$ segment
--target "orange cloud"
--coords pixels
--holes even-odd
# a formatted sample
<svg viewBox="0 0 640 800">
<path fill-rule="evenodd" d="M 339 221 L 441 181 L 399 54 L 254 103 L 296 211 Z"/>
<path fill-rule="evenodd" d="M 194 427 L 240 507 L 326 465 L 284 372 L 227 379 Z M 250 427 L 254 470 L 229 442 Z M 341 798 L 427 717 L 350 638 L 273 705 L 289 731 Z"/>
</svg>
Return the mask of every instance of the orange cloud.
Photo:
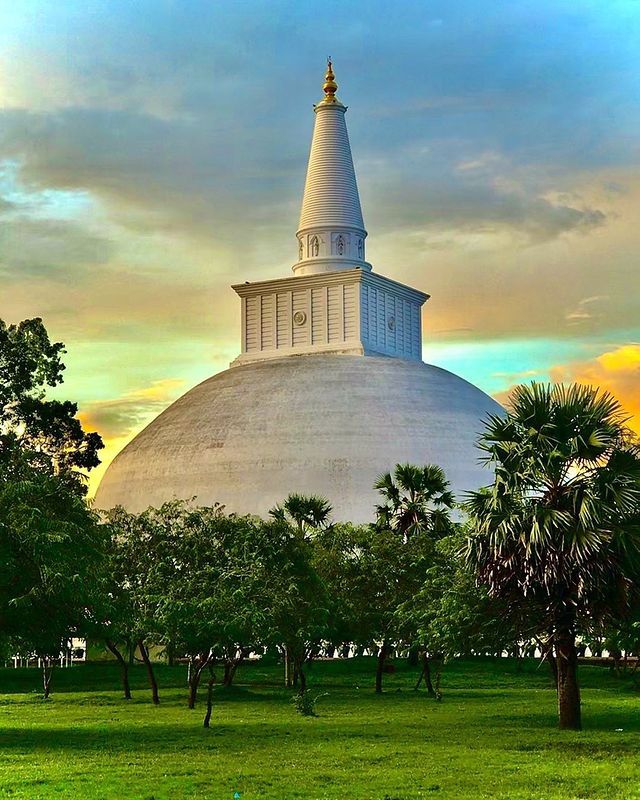
<svg viewBox="0 0 640 800">
<path fill-rule="evenodd" d="M 550 371 L 551 379 L 555 382 L 574 382 L 599 387 L 609 392 L 617 398 L 625 410 L 631 417 L 628 424 L 636 433 L 640 434 L 640 344 L 629 343 L 607 352 L 590 361 L 578 361 L 554 367 Z"/>
<path fill-rule="evenodd" d="M 113 399 L 97 401 L 86 405 L 78 414 L 84 429 L 90 431 L 95 430 L 102 435 L 106 447 L 100 452 L 101 466 L 91 471 L 89 479 L 89 495 L 93 496 L 105 471 L 113 459 L 128 442 L 175 398 L 185 383 L 182 379 L 170 378 L 154 382 L 150 385 Z"/>
</svg>

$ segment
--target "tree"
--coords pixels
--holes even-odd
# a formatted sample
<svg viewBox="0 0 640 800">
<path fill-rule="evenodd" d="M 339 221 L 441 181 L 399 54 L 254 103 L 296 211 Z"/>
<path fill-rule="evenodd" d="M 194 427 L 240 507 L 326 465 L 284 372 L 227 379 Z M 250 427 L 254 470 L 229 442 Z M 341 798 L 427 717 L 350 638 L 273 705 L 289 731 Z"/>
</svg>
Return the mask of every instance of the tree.
<svg viewBox="0 0 640 800">
<path fill-rule="evenodd" d="M 382 641 L 378 655 L 376 679 L 376 691 L 381 693 L 384 662 L 391 649 L 393 630 L 415 651 L 409 615 L 398 615 L 399 608 L 409 602 L 419 590 L 422 582 L 436 555 L 435 543 L 453 529 L 449 511 L 454 507 L 454 499 L 443 470 L 435 465 L 418 466 L 409 464 L 397 464 L 393 472 L 380 476 L 374 486 L 381 494 L 383 501 L 377 508 L 376 534 L 370 542 L 378 547 L 368 554 L 373 558 L 370 577 L 375 581 L 383 577 L 386 559 L 389 570 L 388 587 L 377 590 L 381 613 L 377 621 L 383 624 L 377 639 Z M 391 533 L 393 538 L 389 539 L 385 532 Z"/>
<path fill-rule="evenodd" d="M 99 464 L 97 452 L 103 445 L 98 433 L 84 433 L 76 414 L 75 403 L 46 399 L 45 392 L 63 382 L 62 343 L 51 343 L 42 321 L 36 318 L 11 326 L 0 320 L 0 548 L 4 557 L 0 574 L 0 634 L 21 652 L 36 652 L 44 664 L 44 693 L 49 695 L 51 672 L 49 665 L 57 659 L 72 630 L 83 624 L 92 583 L 88 576 L 93 574 L 102 548 L 103 531 L 80 497 L 86 493 L 83 471 Z"/>
<path fill-rule="evenodd" d="M 18 450 L 27 456 L 32 466 L 70 482 L 81 493 L 87 492 L 80 470 L 91 469 L 99 464 L 98 451 L 104 446 L 98 433 L 85 433 L 76 415 L 78 406 L 73 402 L 45 399 L 46 388 L 53 388 L 62 382 L 64 346 L 60 343 L 51 343 L 41 318 L 27 319 L 17 325 L 8 325 L 0 319 L 0 462 L 4 463 L 7 476 L 11 478 L 11 465 Z"/>
<path fill-rule="evenodd" d="M 435 465 L 418 466 L 409 464 L 397 464 L 393 473 L 387 473 L 380 476 L 374 486 L 382 494 L 383 502 L 376 508 L 378 526 L 392 530 L 400 534 L 405 540 L 418 532 L 429 530 L 441 536 L 450 530 L 450 511 L 454 506 L 454 498 L 443 470 Z"/>
<path fill-rule="evenodd" d="M 355 526 L 349 523 L 338 523 L 316 534 L 312 540 L 313 564 L 325 588 L 329 623 L 325 639 L 333 649 L 352 642 L 361 648 L 372 644 L 374 636 L 371 621 L 369 598 L 360 596 L 356 584 L 360 579 L 360 559 L 362 552 L 361 544 L 369 539 L 371 535 L 370 526 Z"/>
<path fill-rule="evenodd" d="M 258 605 L 267 610 L 265 644 L 283 646 L 285 657 L 285 683 L 289 686 L 298 682 L 299 691 L 302 695 L 306 689 L 306 662 L 320 641 L 324 639 L 329 631 L 328 600 L 325 586 L 313 563 L 313 545 L 283 520 L 262 523 L 260 541 L 256 542 L 252 567 L 256 597 Z"/>
<path fill-rule="evenodd" d="M 547 638 L 556 655 L 559 724 L 562 729 L 581 729 L 580 696 L 577 675 L 576 637 L 594 626 L 623 618 L 632 601 L 640 548 L 639 508 L 640 498 L 640 463 L 637 446 L 626 425 L 620 406 L 612 396 L 584 386 L 547 386 L 535 384 L 514 389 L 506 416 L 491 416 L 479 443 L 496 475 L 492 485 L 472 494 L 466 506 L 473 531 L 467 543 L 467 557 L 480 582 L 487 586 L 491 595 L 505 600 L 511 614 L 533 621 L 529 634 Z"/>
<path fill-rule="evenodd" d="M 55 475 L 48 475 L 27 464 L 17 455 L 12 460 L 13 470 L 20 463 L 20 480 L 5 480 L 0 467 L 0 623 L 0 635 L 14 652 L 37 655 L 42 661 L 44 697 L 48 697 L 51 689 L 51 671 L 62 650 L 66 649 L 69 637 L 83 629 L 84 622 L 95 600 L 94 576 L 101 571 L 107 532 L 73 487 Z"/>
<path fill-rule="evenodd" d="M 272 633 L 269 617 L 272 608 L 273 576 L 263 565 L 273 546 L 261 520 L 224 514 L 222 506 L 200 507 L 181 501 L 171 501 L 156 509 L 150 508 L 138 516 L 117 508 L 110 513 L 115 532 L 116 587 L 110 595 L 129 608 L 126 635 L 136 642 L 147 668 L 154 703 L 158 701 L 157 684 L 148 651 L 150 644 L 161 646 L 189 659 L 189 707 L 194 709 L 202 676 L 216 661 L 224 662 L 223 686 L 230 686 L 240 663 Z M 113 628 L 114 620 L 109 618 L 107 632 Z M 121 619 L 116 607 L 115 622 Z"/>
<path fill-rule="evenodd" d="M 429 695 L 437 694 L 431 682 L 431 664 L 434 660 L 438 666 L 451 658 L 485 652 L 494 653 L 511 646 L 518 636 L 514 622 L 506 613 L 506 604 L 500 599 L 489 596 L 487 589 L 476 582 L 474 575 L 465 562 L 463 552 L 467 534 L 462 525 L 455 525 L 452 534 L 437 541 L 420 589 L 399 607 L 396 614 L 404 627 L 414 632 L 414 642 L 420 649 L 422 669 L 416 689 L 424 679 Z"/>
<path fill-rule="evenodd" d="M 271 517 L 277 521 L 291 525 L 302 537 L 307 536 L 312 532 L 324 529 L 329 526 L 332 507 L 324 497 L 312 495 L 308 496 L 292 493 L 287 497 L 283 503 L 270 510 Z"/>
<path fill-rule="evenodd" d="M 398 609 L 416 595 L 422 586 L 426 572 L 433 562 L 435 550 L 435 540 L 428 531 L 418 531 L 406 541 L 395 531 L 375 526 L 354 526 L 346 524 L 337 525 L 313 539 L 316 567 L 324 583 L 330 611 L 329 635 L 340 641 L 351 641 L 362 646 L 379 646 L 376 663 L 375 692 L 381 694 L 385 664 L 395 645 L 411 643 L 415 633 L 408 617 L 398 616 Z"/>
<path fill-rule="evenodd" d="M 314 495 L 304 495 L 293 493 L 287 497 L 283 503 L 272 508 L 269 513 L 282 530 L 286 527 L 294 531 L 301 540 L 307 539 L 312 535 L 331 529 L 331 522 L 330 518 L 332 510 L 331 504 L 323 497 Z M 297 681 L 300 676 L 303 683 L 306 680 L 303 665 L 313 650 L 311 645 L 307 653 L 307 647 L 284 642 L 285 685 L 289 686 Z M 315 647 L 320 647 L 318 642 Z"/>
<path fill-rule="evenodd" d="M 163 639 L 172 638 L 174 649 L 190 658 L 190 688 L 189 707 L 194 708 L 202 673 L 215 662 L 222 659 L 224 666 L 223 686 L 231 686 L 238 667 L 251 651 L 259 646 L 265 634 L 265 610 L 256 600 L 256 555 L 260 550 L 262 538 L 260 521 L 247 517 L 225 516 L 221 507 L 190 507 L 183 504 L 179 514 L 172 513 L 174 533 L 170 569 L 163 574 L 162 583 L 157 590 L 161 597 L 156 617 L 159 632 Z M 269 579 L 260 572 L 260 581 Z"/>
<path fill-rule="evenodd" d="M 159 689 L 149 650 L 150 644 L 159 644 L 166 635 L 161 609 L 165 594 L 165 583 L 173 573 L 174 540 L 179 530 L 172 523 L 179 517 L 180 507 L 178 503 L 164 505 L 161 510 L 151 508 L 139 515 L 130 513 L 118 506 L 108 513 L 108 520 L 113 532 L 112 547 L 112 578 L 116 584 L 114 593 L 129 611 L 129 633 L 145 666 L 153 703 L 159 705 Z"/>
<path fill-rule="evenodd" d="M 84 625 L 83 632 L 87 639 L 102 640 L 108 649 L 116 659 L 120 668 L 124 699 L 131 699 L 131 691 L 129 679 L 129 671 L 138 638 L 138 630 L 135 604 L 129 577 L 131 570 L 129 544 L 122 536 L 121 529 L 116 526 L 108 525 L 109 533 L 101 571 L 94 577 L 95 585 L 95 599 Z"/>
</svg>

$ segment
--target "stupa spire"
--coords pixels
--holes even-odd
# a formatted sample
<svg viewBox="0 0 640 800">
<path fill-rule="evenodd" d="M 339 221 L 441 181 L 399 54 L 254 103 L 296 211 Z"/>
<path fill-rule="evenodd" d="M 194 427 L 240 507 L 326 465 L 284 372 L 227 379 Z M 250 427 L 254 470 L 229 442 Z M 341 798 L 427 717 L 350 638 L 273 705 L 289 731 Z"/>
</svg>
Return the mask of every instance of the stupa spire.
<svg viewBox="0 0 640 800">
<path fill-rule="evenodd" d="M 297 274 L 310 274 L 360 268 L 371 271 L 371 265 L 365 261 L 365 241 L 367 234 L 364 226 L 351 150 L 345 120 L 346 107 L 336 96 L 337 87 L 331 59 L 329 58 L 323 86 L 324 98 L 314 106 L 315 122 L 298 231 L 298 261 L 292 269 Z"/>
</svg>

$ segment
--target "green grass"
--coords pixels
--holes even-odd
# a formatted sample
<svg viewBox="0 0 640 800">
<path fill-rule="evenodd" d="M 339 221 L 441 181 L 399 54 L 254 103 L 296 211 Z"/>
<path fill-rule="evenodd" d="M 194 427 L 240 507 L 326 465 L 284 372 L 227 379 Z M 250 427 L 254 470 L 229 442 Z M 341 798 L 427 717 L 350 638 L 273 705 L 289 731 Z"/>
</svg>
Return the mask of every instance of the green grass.
<svg viewBox="0 0 640 800">
<path fill-rule="evenodd" d="M 577 733 L 556 730 L 555 697 L 546 669 L 528 662 L 520 674 L 512 661 L 480 659 L 448 665 L 443 678 L 444 699 L 440 704 L 411 690 L 416 673 L 402 664 L 397 673 L 386 677 L 386 693 L 374 696 L 371 659 L 316 663 L 310 673 L 310 687 L 321 695 L 316 719 L 298 716 L 290 701 L 290 694 L 279 686 L 280 669 L 254 664 L 240 670 L 236 689 L 217 693 L 211 729 L 203 730 L 204 701 L 193 712 L 186 709 L 185 667 L 158 667 L 162 705 L 152 707 L 141 668 L 133 669 L 134 700 L 127 702 L 120 698 L 117 669 L 111 665 L 84 665 L 56 672 L 52 700 L 42 702 L 37 670 L 0 670 L 0 798 L 153 798 L 231 800 L 237 791 L 243 800 L 266 798 L 273 800 L 336 798 L 384 800 L 505 798 L 510 800 L 640 798 L 640 696 L 626 680 L 613 677 L 603 668 L 582 668 L 585 731 Z"/>
</svg>

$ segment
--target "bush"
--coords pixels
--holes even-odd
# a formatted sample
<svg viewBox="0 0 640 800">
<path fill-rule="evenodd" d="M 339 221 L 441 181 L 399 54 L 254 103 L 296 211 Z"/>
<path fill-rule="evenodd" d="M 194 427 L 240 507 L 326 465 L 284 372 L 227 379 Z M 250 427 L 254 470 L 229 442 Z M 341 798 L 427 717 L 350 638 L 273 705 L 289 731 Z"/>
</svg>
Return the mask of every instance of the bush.
<svg viewBox="0 0 640 800">
<path fill-rule="evenodd" d="M 316 703 L 321 697 L 326 696 L 326 693 L 312 697 L 310 690 L 305 690 L 304 692 L 300 692 L 291 698 L 291 701 L 299 713 L 304 716 L 317 716 L 315 709 Z"/>
</svg>

